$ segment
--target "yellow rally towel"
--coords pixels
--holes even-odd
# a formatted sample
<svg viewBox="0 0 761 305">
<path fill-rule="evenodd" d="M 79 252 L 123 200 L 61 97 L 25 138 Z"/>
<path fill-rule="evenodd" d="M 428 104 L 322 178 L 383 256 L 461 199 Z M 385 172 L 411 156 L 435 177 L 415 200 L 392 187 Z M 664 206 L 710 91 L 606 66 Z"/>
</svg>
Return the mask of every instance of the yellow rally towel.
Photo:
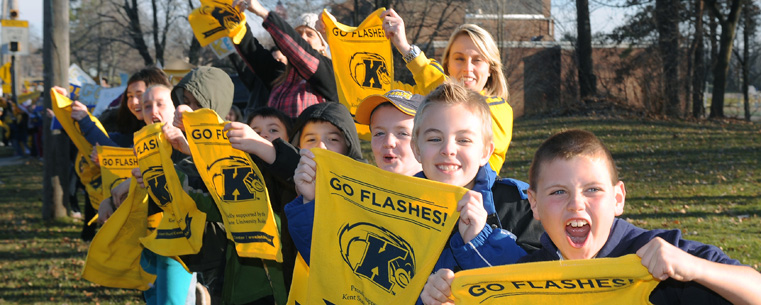
<svg viewBox="0 0 761 305">
<path fill-rule="evenodd" d="M 148 284 L 155 282 L 156 276 L 145 272 L 140 265 L 140 259 L 143 248 L 138 239 L 146 235 L 145 228 L 147 224 L 146 216 L 148 212 L 148 195 L 145 189 L 138 186 L 136 180 L 131 180 L 129 194 L 126 199 L 96 234 L 90 245 L 82 276 L 85 279 L 94 283 L 108 287 L 145 290 L 149 288 Z"/>
<path fill-rule="evenodd" d="M 196 111 L 183 113 L 183 121 L 194 162 L 201 177 L 215 201 L 223 218 L 228 238 L 235 242 L 237 254 L 242 257 L 255 257 L 282 262 L 281 241 L 262 174 L 247 153 L 232 147 L 223 129 L 226 123 L 212 109 L 201 109 Z"/>
<path fill-rule="evenodd" d="M 390 42 L 385 36 L 380 15 L 386 8 L 381 8 L 370 14 L 358 27 L 351 27 L 338 22 L 326 9 L 321 16 L 324 23 L 328 42 L 330 48 L 338 92 L 339 101 L 347 107 L 353 116 L 356 112 L 356 108 L 363 99 L 369 95 L 385 93 L 391 89 L 394 78 L 394 72 L 393 55 Z M 356 124 L 359 137 L 365 140 L 370 140 L 369 125 Z"/>
<path fill-rule="evenodd" d="M 488 268 L 467 270 L 456 273 L 452 286 L 452 291 L 456 304 L 634 304 L 650 304 L 649 297 L 651 292 L 659 283 L 641 263 L 638 256 L 632 254 L 617 258 L 606 258 L 583 260 L 568 260 L 508 265 Z"/>
<path fill-rule="evenodd" d="M 131 170 L 138 166 L 137 159 L 132 148 L 125 148 L 109 146 L 98 146 L 96 147 L 101 170 L 101 179 L 104 186 L 102 188 L 103 198 L 107 198 L 111 197 L 111 190 L 125 180 L 131 177 Z"/>
<path fill-rule="evenodd" d="M 62 95 L 53 89 L 51 89 L 52 105 L 53 110 L 56 117 L 79 151 L 75 161 L 75 170 L 86 190 L 92 206 L 97 210 L 101 201 L 104 199 L 102 189 L 100 169 L 89 157 L 92 151 L 92 146 L 85 138 L 82 134 L 79 125 L 71 116 L 71 109 L 72 101 L 67 97 Z M 88 113 L 91 121 L 105 134 L 107 133 L 98 119 Z"/>
<path fill-rule="evenodd" d="M 205 46 L 218 39 L 229 36 L 235 44 L 240 43 L 246 31 L 246 19 L 245 15 L 232 6 L 233 0 L 201 0 L 201 6 L 190 13 L 188 19 L 194 33 L 201 46 Z"/>
<path fill-rule="evenodd" d="M 312 149 L 317 164 L 315 214 L 307 297 L 307 304 L 342 304 L 349 300 L 357 304 L 413 304 L 419 295 L 459 217 L 455 206 L 467 190 L 463 188 L 428 180 L 391 173 L 336 153 L 321 149 Z"/>
<path fill-rule="evenodd" d="M 143 180 L 149 194 L 154 201 L 164 212 L 157 228 L 146 237 L 140 239 L 145 247 L 157 254 L 168 257 L 198 253 L 201 247 L 203 234 L 205 226 L 206 214 L 198 210 L 194 200 L 183 190 L 171 159 L 172 147 L 162 133 L 162 123 L 155 123 L 144 127 L 134 134 L 134 146 Z"/>
<path fill-rule="evenodd" d="M 307 291 L 309 272 L 309 267 L 299 252 L 298 252 L 295 264 L 292 279 L 293 279 L 290 287 L 290 291 L 288 296 L 287 305 L 296 305 L 307 304 L 306 300 L 307 296 Z"/>
</svg>

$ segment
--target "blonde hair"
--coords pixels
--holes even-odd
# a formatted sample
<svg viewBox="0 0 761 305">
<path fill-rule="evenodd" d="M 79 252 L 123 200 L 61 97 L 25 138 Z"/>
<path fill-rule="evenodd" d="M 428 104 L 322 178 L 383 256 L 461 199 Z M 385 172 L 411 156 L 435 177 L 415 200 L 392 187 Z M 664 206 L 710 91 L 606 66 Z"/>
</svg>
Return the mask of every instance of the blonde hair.
<svg viewBox="0 0 761 305">
<path fill-rule="evenodd" d="M 454 106 L 462 104 L 480 119 L 483 138 L 485 144 L 492 142 L 492 126 L 490 110 L 484 96 L 477 92 L 470 90 L 458 83 L 451 81 L 446 81 L 427 95 L 413 118 L 412 143 L 418 147 L 417 141 L 419 136 L 420 128 L 426 114 L 433 105 L 439 105 Z"/>
<path fill-rule="evenodd" d="M 471 39 L 478 49 L 481 54 L 488 60 L 490 76 L 485 84 L 484 89 L 487 96 L 496 96 L 508 101 L 509 95 L 506 77 L 503 72 L 503 66 L 499 50 L 493 38 L 487 31 L 475 24 L 463 24 L 456 29 L 450 37 L 442 58 L 442 64 L 445 74 L 449 75 L 448 64 L 452 46 L 455 40 L 462 35 L 466 35 Z"/>
</svg>

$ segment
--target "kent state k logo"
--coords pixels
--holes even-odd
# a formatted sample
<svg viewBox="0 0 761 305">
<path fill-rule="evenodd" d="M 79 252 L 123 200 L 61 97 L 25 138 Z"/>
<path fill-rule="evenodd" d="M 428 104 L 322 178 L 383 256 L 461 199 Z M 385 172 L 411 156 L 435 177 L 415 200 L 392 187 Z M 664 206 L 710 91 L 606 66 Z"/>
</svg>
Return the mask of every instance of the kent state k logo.
<svg viewBox="0 0 761 305">
<path fill-rule="evenodd" d="M 150 167 L 142 173 L 143 179 L 149 190 L 159 202 L 157 203 L 161 206 L 165 205 L 172 201 L 172 197 L 168 189 L 166 178 L 164 174 L 163 168 L 160 166 L 153 166 Z"/>
<path fill-rule="evenodd" d="M 389 85 L 391 76 L 385 60 L 380 54 L 365 52 L 358 52 L 351 57 L 349 66 L 351 70 L 350 73 L 353 80 L 360 86 L 366 88 L 382 89 L 384 85 Z"/>
<path fill-rule="evenodd" d="M 203 33 L 205 38 L 215 34 L 226 29 L 232 29 L 241 22 L 241 18 L 233 12 L 234 8 L 230 5 L 225 3 L 220 3 L 215 1 L 215 6 L 203 6 L 201 10 L 201 14 L 211 15 L 221 25 Z"/>
<path fill-rule="evenodd" d="M 206 168 L 212 174 L 212 182 L 215 186 L 219 197 L 226 201 L 232 201 L 253 199 L 257 199 L 256 193 L 261 193 L 265 191 L 265 184 L 262 178 L 257 174 L 249 160 L 245 158 L 234 156 L 217 159 Z"/>
<path fill-rule="evenodd" d="M 368 223 L 357 223 L 353 225 L 348 224 L 341 228 L 339 238 L 343 259 L 357 275 L 368 279 L 394 295 L 409 284 L 416 271 L 414 252 L 410 244 L 399 236 L 384 228 Z"/>
</svg>

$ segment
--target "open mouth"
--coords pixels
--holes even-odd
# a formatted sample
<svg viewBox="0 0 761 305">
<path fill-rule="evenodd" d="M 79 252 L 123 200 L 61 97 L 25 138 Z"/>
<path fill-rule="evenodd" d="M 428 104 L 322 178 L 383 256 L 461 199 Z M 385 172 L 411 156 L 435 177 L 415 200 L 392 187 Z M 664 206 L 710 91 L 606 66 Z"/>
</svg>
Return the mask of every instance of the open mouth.
<svg viewBox="0 0 761 305">
<path fill-rule="evenodd" d="M 581 248 L 586 242 L 591 229 L 590 225 L 586 220 L 582 219 L 575 219 L 569 220 L 566 224 L 566 234 L 571 245 L 576 248 Z"/>
<path fill-rule="evenodd" d="M 153 123 L 161 123 L 161 120 L 157 118 L 154 118 L 153 121 Z"/>
<path fill-rule="evenodd" d="M 383 156 L 383 160 L 387 163 L 391 163 L 398 159 L 397 158 L 395 155 L 387 154 Z"/>
</svg>

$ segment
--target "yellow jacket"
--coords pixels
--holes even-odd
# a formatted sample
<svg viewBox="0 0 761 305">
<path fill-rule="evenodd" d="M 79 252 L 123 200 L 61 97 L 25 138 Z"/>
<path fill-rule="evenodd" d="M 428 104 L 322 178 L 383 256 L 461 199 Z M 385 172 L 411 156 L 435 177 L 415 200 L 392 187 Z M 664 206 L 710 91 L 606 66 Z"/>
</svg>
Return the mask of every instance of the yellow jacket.
<svg viewBox="0 0 761 305">
<path fill-rule="evenodd" d="M 511 106 L 503 99 L 499 97 L 487 97 L 487 102 L 490 108 L 492 120 L 493 141 L 495 145 L 494 151 L 489 161 L 490 166 L 499 174 L 501 168 L 504 163 L 506 155 L 512 136 L 513 114 Z M 422 52 L 407 64 L 407 68 L 412 72 L 416 85 L 414 86 L 396 81 L 394 83 L 394 89 L 401 89 L 417 94 L 426 95 L 441 84 L 448 78 L 440 64 L 433 59 L 428 59 Z"/>
</svg>

